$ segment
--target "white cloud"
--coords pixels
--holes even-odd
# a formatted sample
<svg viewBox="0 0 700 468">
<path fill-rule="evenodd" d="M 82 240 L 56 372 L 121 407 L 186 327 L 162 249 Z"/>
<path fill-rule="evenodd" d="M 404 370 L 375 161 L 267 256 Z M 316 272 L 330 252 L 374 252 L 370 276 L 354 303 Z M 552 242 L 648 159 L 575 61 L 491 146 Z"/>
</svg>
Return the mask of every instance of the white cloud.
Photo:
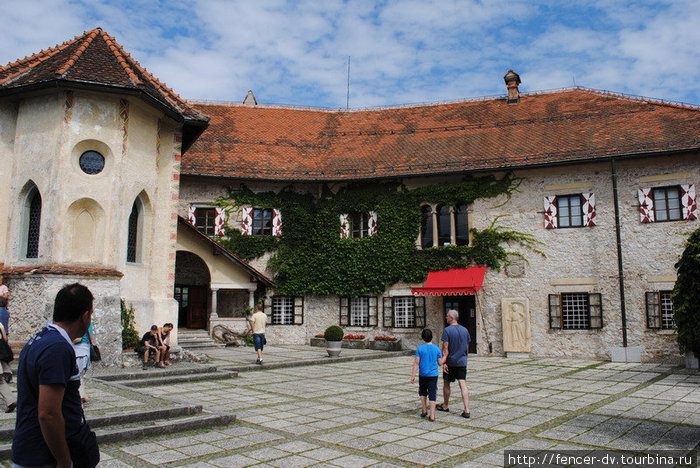
<svg viewBox="0 0 700 468">
<path fill-rule="evenodd" d="M 700 61 L 699 44 L 700 2 L 692 0 L 646 0 L 566 4 L 552 1 L 404 0 L 367 1 L 361 0 L 294 1 L 209 0 L 154 2 L 150 0 L 39 0 L 8 5 L 0 19 L 0 62 L 4 63 L 62 42 L 99 25 L 118 40 L 141 64 L 185 98 L 241 101 L 249 88 L 254 90 L 260 103 L 345 107 L 347 59 L 351 55 L 351 107 L 359 107 L 457 99 L 506 93 L 502 77 L 510 67 L 523 76 L 522 90 L 539 90 L 577 85 L 700 103 L 700 95 L 690 81 Z"/>
</svg>

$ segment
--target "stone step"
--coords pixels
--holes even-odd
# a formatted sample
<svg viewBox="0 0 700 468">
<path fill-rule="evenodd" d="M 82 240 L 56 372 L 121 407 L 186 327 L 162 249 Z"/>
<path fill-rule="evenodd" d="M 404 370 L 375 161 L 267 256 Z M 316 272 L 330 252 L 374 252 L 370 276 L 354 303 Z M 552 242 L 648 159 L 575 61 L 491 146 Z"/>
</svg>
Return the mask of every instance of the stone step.
<svg viewBox="0 0 700 468">
<path fill-rule="evenodd" d="M 93 378 L 104 381 L 122 381 L 134 379 L 142 379 L 145 377 L 158 377 L 199 374 L 216 372 L 218 367 L 210 365 L 182 366 L 177 364 L 164 369 L 160 368 L 150 367 L 146 370 L 139 368 L 127 372 L 111 373 L 94 373 L 89 376 Z"/>
<path fill-rule="evenodd" d="M 88 417 L 88 422 L 96 433 L 98 442 L 105 443 L 138 439 L 151 436 L 178 433 L 207 427 L 222 426 L 227 425 L 236 420 L 235 415 L 229 414 L 202 413 L 200 405 L 199 412 L 194 415 L 146 420 L 142 419 L 145 412 L 141 411 L 132 413 L 133 419 L 121 425 L 112 425 L 101 428 L 95 428 L 92 420 Z M 11 452 L 11 441 L 6 438 L 0 446 L 0 459 L 9 459 Z"/>
<path fill-rule="evenodd" d="M 211 342 L 204 342 L 200 341 L 188 343 L 188 342 L 183 343 L 181 340 L 179 343 L 180 346 L 185 349 L 192 349 L 215 348 L 220 348 L 225 347 L 225 344 L 216 342 L 212 340 Z"/>
<path fill-rule="evenodd" d="M 113 382 L 129 387 L 145 387 L 163 385 L 194 382 L 212 380 L 220 380 L 238 377 L 238 371 L 216 371 L 214 372 L 200 373 L 192 374 L 178 375 L 148 376 L 141 379 L 118 380 Z"/>
<path fill-rule="evenodd" d="M 133 411 L 117 412 L 106 414 L 94 414 L 86 410 L 86 418 L 90 426 L 94 430 L 97 428 L 143 422 L 153 421 L 161 419 L 169 419 L 195 415 L 202 412 L 202 405 L 181 405 L 175 404 L 171 406 L 160 408 L 139 410 L 138 412 Z M 14 429 L 14 422 L 10 425 L 0 426 L 0 440 L 4 440 L 11 439 Z"/>
</svg>

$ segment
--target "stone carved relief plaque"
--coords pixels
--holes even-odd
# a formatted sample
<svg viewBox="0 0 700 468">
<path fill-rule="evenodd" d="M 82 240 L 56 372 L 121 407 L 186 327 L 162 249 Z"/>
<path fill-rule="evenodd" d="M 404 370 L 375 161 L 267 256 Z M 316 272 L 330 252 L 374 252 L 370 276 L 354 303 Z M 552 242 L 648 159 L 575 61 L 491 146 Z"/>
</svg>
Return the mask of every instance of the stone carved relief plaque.
<svg viewBox="0 0 700 468">
<path fill-rule="evenodd" d="M 530 352 L 531 348 L 531 330 L 529 304 L 528 298 L 502 298 L 501 306 L 503 331 L 503 344 L 505 352 Z"/>
</svg>

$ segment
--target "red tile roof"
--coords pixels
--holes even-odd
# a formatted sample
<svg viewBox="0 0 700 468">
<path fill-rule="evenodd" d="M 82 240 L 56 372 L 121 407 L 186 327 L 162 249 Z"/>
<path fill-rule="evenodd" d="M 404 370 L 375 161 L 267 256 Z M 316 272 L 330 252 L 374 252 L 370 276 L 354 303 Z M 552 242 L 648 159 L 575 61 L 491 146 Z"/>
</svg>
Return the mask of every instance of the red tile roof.
<svg viewBox="0 0 700 468">
<path fill-rule="evenodd" d="M 25 275 L 42 274 L 95 277 L 109 277 L 120 278 L 124 275 L 117 270 L 108 268 L 101 268 L 54 264 L 48 264 L 48 265 L 17 267 L 5 267 L 0 270 L 0 274 L 8 276 L 18 276 Z"/>
<path fill-rule="evenodd" d="M 177 121 L 185 122 L 185 133 L 191 133 L 188 138 L 193 141 L 207 125 L 208 117 L 200 113 L 184 100 L 148 72 L 121 47 L 112 36 L 98 28 L 87 32 L 67 42 L 0 67 L 0 96 L 56 86 L 74 87 L 119 93 L 136 95 L 160 108 Z"/>
<path fill-rule="evenodd" d="M 194 103 L 197 110 L 211 116 L 210 126 L 182 159 L 181 174 L 267 180 L 346 180 L 438 174 L 522 167 L 671 151 L 699 150 L 700 108 L 676 105 L 581 88 L 575 88 L 554 92 L 523 94 L 519 103 L 507 104 L 505 97 L 440 104 L 410 106 L 370 110 L 342 111 L 229 104 Z"/>
</svg>

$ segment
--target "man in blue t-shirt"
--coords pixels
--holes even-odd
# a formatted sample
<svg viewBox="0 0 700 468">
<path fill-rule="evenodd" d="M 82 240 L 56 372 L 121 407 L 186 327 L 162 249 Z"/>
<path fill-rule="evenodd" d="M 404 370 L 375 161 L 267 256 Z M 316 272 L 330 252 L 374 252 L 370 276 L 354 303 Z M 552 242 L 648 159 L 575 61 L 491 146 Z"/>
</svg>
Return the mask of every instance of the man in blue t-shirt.
<svg viewBox="0 0 700 468">
<path fill-rule="evenodd" d="M 12 458 L 13 466 L 47 466 L 70 467 L 72 463 L 66 437 L 75 435 L 83 429 L 84 421 L 79 392 L 80 377 L 71 340 L 82 337 L 87 331 L 90 324 L 93 310 L 93 296 L 87 287 L 75 283 L 64 287 L 57 294 L 54 305 L 53 321 L 31 338 L 20 352 L 17 379 L 18 398 L 16 425 L 13 437 Z"/>
<path fill-rule="evenodd" d="M 421 417 L 426 417 L 428 412 L 426 399 L 430 401 L 430 413 L 429 420 L 434 422 L 435 418 L 437 382 L 439 371 L 439 366 L 445 362 L 439 347 L 431 343 L 433 335 L 431 329 L 424 329 L 421 334 L 422 339 L 426 342 L 416 348 L 414 364 L 412 370 L 411 383 L 415 383 L 415 377 L 417 369 L 419 376 L 419 395 L 421 399 L 422 407 Z"/>
<path fill-rule="evenodd" d="M 451 392 L 450 385 L 451 382 L 457 381 L 461 392 L 464 408 L 461 416 L 465 418 L 470 418 L 469 399 L 468 388 L 466 384 L 468 346 L 471 340 L 470 335 L 467 329 L 458 323 L 459 313 L 455 310 L 449 310 L 446 315 L 446 320 L 448 325 L 444 330 L 441 338 L 442 342 L 442 352 L 446 359 L 443 371 L 443 392 L 444 400 L 442 404 L 436 405 L 438 411 L 449 412 L 449 400 Z"/>
</svg>

